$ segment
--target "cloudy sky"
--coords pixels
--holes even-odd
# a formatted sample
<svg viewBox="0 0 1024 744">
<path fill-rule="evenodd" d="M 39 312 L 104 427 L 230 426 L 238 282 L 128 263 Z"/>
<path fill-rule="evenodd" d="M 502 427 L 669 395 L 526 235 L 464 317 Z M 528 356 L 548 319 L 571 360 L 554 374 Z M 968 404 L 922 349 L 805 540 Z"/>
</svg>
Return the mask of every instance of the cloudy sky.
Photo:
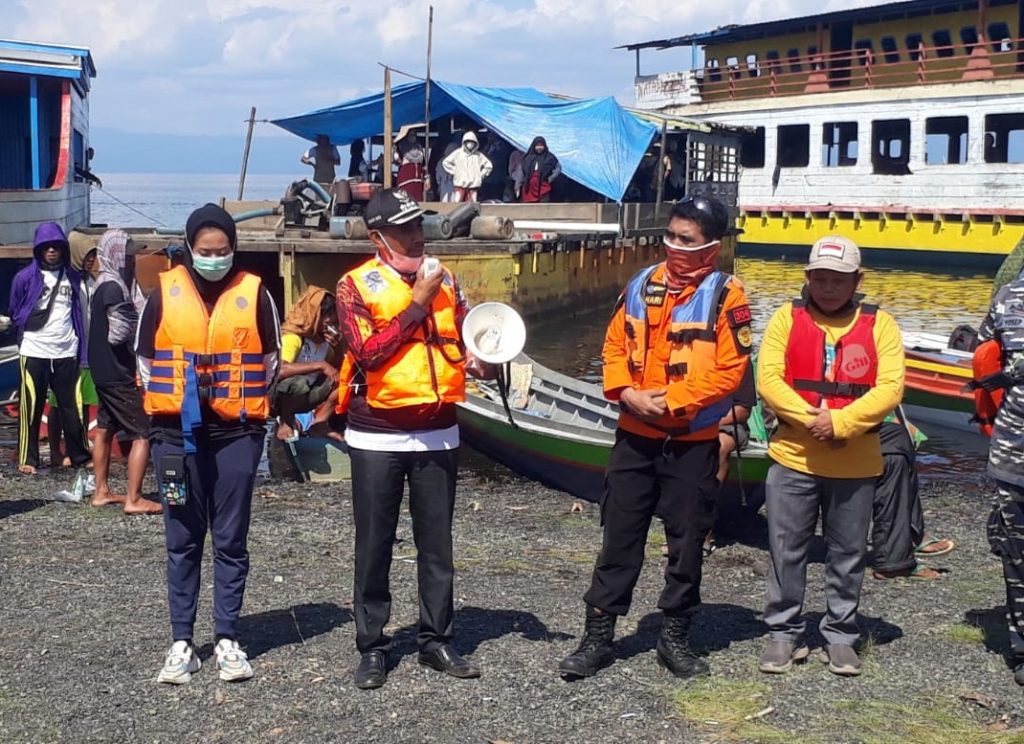
<svg viewBox="0 0 1024 744">
<path fill-rule="evenodd" d="M 259 117 L 273 118 L 300 113 L 381 89 L 383 76 L 378 61 L 418 74 L 424 73 L 428 0 L 318 0 L 301 4 L 291 0 L 0 0 L 5 37 L 90 46 L 99 72 L 92 98 L 92 126 L 135 132 L 175 134 L 236 134 L 251 105 L 257 105 Z M 870 0 L 720 0 L 714 3 L 678 0 L 435 0 L 434 74 L 438 79 L 493 86 L 529 86 L 580 96 L 612 95 L 631 102 L 634 61 L 629 52 L 612 49 L 615 45 L 706 30 L 725 24 L 751 22 L 874 3 Z M 678 50 L 645 54 L 645 73 L 688 67 L 689 53 Z"/>
</svg>

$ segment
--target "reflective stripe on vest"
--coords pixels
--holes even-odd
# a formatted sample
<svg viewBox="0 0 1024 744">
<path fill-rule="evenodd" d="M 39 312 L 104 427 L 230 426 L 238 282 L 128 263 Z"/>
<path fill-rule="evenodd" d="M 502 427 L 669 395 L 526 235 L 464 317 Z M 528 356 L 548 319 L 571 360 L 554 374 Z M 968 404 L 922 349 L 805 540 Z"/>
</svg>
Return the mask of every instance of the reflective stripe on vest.
<svg viewBox="0 0 1024 744">
<path fill-rule="evenodd" d="M 154 342 L 155 350 L 150 371 L 151 377 L 145 396 L 145 406 L 148 414 L 181 414 L 186 443 L 200 420 L 199 405 L 203 400 L 223 420 L 266 419 L 269 415 L 268 382 L 258 324 L 258 308 L 261 280 L 253 274 L 239 272 L 218 299 L 212 314 L 208 314 L 186 268 L 181 266 L 159 275 L 163 312 Z"/>
<path fill-rule="evenodd" d="M 418 327 L 411 338 L 388 360 L 379 369 L 365 370 L 367 403 L 372 407 L 389 409 L 409 406 L 460 402 L 465 399 L 465 379 L 464 350 L 455 317 L 457 302 L 452 274 L 445 268 L 445 276 L 425 322 Z M 348 273 L 370 314 L 374 329 L 383 329 L 412 302 L 412 288 L 393 268 L 374 257 Z"/>
<path fill-rule="evenodd" d="M 822 405 L 833 410 L 845 407 L 874 387 L 877 379 L 878 357 L 873 334 L 877 310 L 877 305 L 860 304 L 857 318 L 852 327 L 835 343 L 835 357 L 830 374 L 826 377 L 825 370 L 826 338 L 825 331 L 816 324 L 808 311 L 804 299 L 793 300 L 792 309 L 793 324 L 786 348 L 785 381 L 811 405 L 817 407 Z"/>
<path fill-rule="evenodd" d="M 669 383 L 680 380 L 688 375 L 701 375 L 717 367 L 717 320 L 723 297 L 728 288 L 729 275 L 714 270 L 701 283 L 696 290 L 686 301 L 673 306 L 666 334 L 671 346 L 666 366 L 666 379 Z M 624 293 L 625 318 L 630 370 L 635 383 L 641 384 L 648 348 L 648 306 L 645 296 L 658 265 L 640 271 L 630 280 Z M 727 396 L 703 408 L 684 426 L 667 428 L 644 421 L 645 424 L 663 431 L 669 436 L 681 436 L 715 426 L 730 409 L 732 396 Z"/>
</svg>

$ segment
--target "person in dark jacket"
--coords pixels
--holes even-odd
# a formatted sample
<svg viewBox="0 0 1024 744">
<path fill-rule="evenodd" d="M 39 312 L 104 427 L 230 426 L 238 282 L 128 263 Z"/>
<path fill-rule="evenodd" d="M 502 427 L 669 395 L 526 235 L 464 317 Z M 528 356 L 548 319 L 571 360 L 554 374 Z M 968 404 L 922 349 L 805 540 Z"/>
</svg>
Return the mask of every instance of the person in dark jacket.
<svg viewBox="0 0 1024 744">
<path fill-rule="evenodd" d="M 538 136 L 533 140 L 520 165 L 521 172 L 516 180 L 522 202 L 549 202 L 551 198 L 552 184 L 561 174 L 561 166 L 556 156 L 550 152 L 544 137 Z"/>
<path fill-rule="evenodd" d="M 86 357 L 83 311 L 81 305 L 81 276 L 71 267 L 69 242 L 59 224 L 47 221 L 36 228 L 33 244 L 33 261 L 15 275 L 11 288 L 9 314 L 18 332 L 21 370 L 19 458 L 19 471 L 24 474 L 35 474 L 39 466 L 39 431 L 48 388 L 54 391 L 63 425 L 68 455 L 80 478 L 86 477 L 83 468 L 90 460 L 78 399 L 79 365 Z"/>
</svg>

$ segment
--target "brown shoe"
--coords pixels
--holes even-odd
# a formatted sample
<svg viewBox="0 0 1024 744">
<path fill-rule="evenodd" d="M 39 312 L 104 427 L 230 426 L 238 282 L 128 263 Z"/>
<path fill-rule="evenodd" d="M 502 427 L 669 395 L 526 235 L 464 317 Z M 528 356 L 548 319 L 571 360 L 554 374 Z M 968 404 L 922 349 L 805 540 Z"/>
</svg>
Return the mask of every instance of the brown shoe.
<svg viewBox="0 0 1024 744">
<path fill-rule="evenodd" d="M 872 570 L 872 577 L 877 580 L 886 580 L 902 578 L 906 578 L 912 581 L 930 581 L 937 580 L 942 578 L 942 574 L 937 570 L 921 566 L 917 566 L 911 569 L 907 569 L 896 571 L 888 571 Z"/>
<path fill-rule="evenodd" d="M 822 662 L 828 662 L 830 672 L 839 676 L 859 676 L 862 671 L 862 663 L 853 646 L 845 644 L 828 644 L 822 651 Z"/>
<path fill-rule="evenodd" d="M 769 640 L 759 659 L 759 670 L 764 673 L 781 674 L 789 671 L 794 663 L 801 663 L 806 660 L 809 654 L 809 649 L 805 644 L 782 640 Z"/>
</svg>

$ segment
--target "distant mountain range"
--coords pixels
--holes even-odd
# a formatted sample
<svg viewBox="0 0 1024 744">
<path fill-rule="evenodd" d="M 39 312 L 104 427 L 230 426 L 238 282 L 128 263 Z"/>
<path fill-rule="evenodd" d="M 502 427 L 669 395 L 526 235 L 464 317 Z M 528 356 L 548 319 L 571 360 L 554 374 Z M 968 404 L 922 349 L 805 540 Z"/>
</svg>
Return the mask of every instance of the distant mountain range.
<svg viewBox="0 0 1024 744">
<path fill-rule="evenodd" d="M 96 150 L 91 169 L 101 177 L 105 173 L 129 172 L 136 173 L 236 173 L 240 170 L 244 146 L 244 130 L 236 136 L 216 135 L 173 135 L 127 132 L 94 126 L 90 131 L 90 145 Z M 271 174 L 292 173 L 302 168 L 298 162 L 303 152 L 312 144 L 293 136 L 261 136 L 254 134 L 247 172 L 255 174 Z"/>
</svg>

